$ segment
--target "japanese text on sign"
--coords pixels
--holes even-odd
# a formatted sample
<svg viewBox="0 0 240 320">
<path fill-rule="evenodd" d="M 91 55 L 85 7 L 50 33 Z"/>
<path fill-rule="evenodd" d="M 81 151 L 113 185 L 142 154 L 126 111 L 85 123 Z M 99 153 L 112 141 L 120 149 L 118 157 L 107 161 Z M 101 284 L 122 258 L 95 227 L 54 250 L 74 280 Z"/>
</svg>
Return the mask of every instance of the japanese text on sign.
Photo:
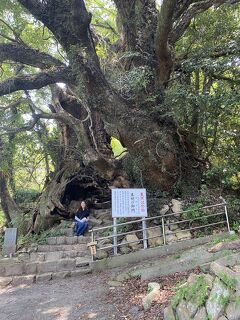
<svg viewBox="0 0 240 320">
<path fill-rule="evenodd" d="M 146 189 L 112 189 L 112 217 L 147 217 L 147 210 L 146 193 Z"/>
</svg>

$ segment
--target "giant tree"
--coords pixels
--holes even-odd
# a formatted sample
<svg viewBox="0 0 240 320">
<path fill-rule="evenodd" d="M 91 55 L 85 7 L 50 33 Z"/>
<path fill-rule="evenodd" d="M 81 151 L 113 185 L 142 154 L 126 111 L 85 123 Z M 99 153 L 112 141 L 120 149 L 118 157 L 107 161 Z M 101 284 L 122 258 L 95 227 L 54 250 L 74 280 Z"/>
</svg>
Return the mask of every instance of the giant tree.
<svg viewBox="0 0 240 320">
<path fill-rule="evenodd" d="M 28 101 L 32 115 L 32 121 L 23 127 L 15 130 L 30 130 L 43 119 L 56 119 L 60 134 L 60 151 L 55 174 L 50 177 L 40 207 L 40 215 L 56 214 L 66 215 L 65 206 L 81 189 L 78 185 L 84 182 L 93 188 L 93 176 L 104 186 L 110 184 L 121 187 L 127 186 L 131 183 L 163 191 L 171 191 L 193 185 L 197 186 L 201 175 L 201 169 L 194 145 L 178 125 L 165 101 L 165 92 L 176 66 L 175 47 L 195 17 L 210 8 L 225 5 L 233 5 L 239 1 L 219 0 L 164 0 L 157 4 L 155 0 L 117 0 L 111 1 L 55 0 L 20 0 L 11 2 L 20 11 L 24 7 L 24 14 L 34 27 L 28 28 L 28 33 L 36 32 L 36 36 L 42 36 L 37 30 L 41 29 L 43 38 L 53 40 L 47 51 L 43 44 L 43 50 L 36 49 L 29 45 L 20 31 L 7 24 L 9 34 L 5 32 L 0 49 L 0 61 L 7 63 L 16 63 L 18 68 L 14 76 L 6 77 L 0 84 L 0 96 L 12 95 L 16 99 L 15 94 L 20 91 Z M 48 111 L 40 109 L 29 97 L 29 91 L 48 86 L 51 102 L 47 101 Z M 116 136 L 128 150 L 128 155 L 121 161 L 114 159 L 108 145 L 110 136 Z M 116 17 L 116 25 L 111 25 L 106 18 L 113 10 Z M 94 4 L 102 8 L 103 19 L 99 16 L 94 16 L 95 9 Z M 99 27 L 109 31 L 108 35 L 104 36 L 99 34 Z M 58 83 L 65 83 L 64 87 L 59 87 Z M 31 20 L 30 13 L 35 19 Z"/>
</svg>

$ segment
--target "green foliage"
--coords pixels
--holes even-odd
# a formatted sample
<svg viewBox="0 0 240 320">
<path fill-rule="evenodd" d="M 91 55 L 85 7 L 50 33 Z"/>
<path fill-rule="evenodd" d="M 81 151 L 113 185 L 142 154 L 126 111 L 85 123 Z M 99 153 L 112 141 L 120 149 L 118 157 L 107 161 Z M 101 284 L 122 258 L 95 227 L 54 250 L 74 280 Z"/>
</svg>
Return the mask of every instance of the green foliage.
<svg viewBox="0 0 240 320">
<path fill-rule="evenodd" d="M 144 182 L 142 173 L 143 167 L 143 163 L 144 159 L 142 155 L 133 155 L 129 154 L 126 158 L 123 164 L 124 169 L 126 172 L 130 181 L 135 185 L 143 187 L 143 185 L 146 186 L 145 180 Z"/>
<path fill-rule="evenodd" d="M 204 305 L 208 297 L 209 291 L 209 286 L 206 281 L 203 275 L 198 275 L 193 283 L 186 283 L 182 285 L 178 288 L 176 293 L 172 299 L 172 304 L 175 309 L 179 302 L 183 300 L 190 301 L 199 306 L 200 306 Z"/>
<path fill-rule="evenodd" d="M 147 66 L 141 66 L 139 67 L 134 67 L 129 71 L 122 72 L 122 70 L 115 69 L 115 72 L 110 71 L 109 75 L 109 79 L 113 84 L 115 88 L 124 98 L 129 99 L 133 99 L 137 98 L 138 93 L 145 91 L 147 100 L 151 99 L 151 97 L 147 91 L 148 86 L 152 80 L 153 76 L 151 69 Z M 122 58 L 129 58 L 136 55 L 134 54 L 136 53 L 126 52 Z"/>
<path fill-rule="evenodd" d="M 195 204 L 194 204 L 186 209 L 186 212 L 183 213 L 183 218 L 189 220 L 193 220 L 202 216 L 202 214 L 203 214 L 201 209 L 203 206 L 203 204 L 201 203 L 197 203 Z"/>
<path fill-rule="evenodd" d="M 2 227 L 5 226 L 6 220 L 3 212 L 1 208 L 0 209 L 0 231 Z"/>
<path fill-rule="evenodd" d="M 29 235 L 20 235 L 18 238 L 18 247 L 20 248 L 31 245 L 32 243 L 41 244 L 46 244 L 47 242 L 47 238 L 50 237 L 62 236 L 63 234 L 60 229 L 58 227 L 43 231 L 39 234 Z"/>
<path fill-rule="evenodd" d="M 130 70 L 129 75 L 128 80 L 129 78 L 129 84 L 130 88 L 135 91 L 146 90 L 147 87 L 150 82 L 152 75 L 152 74 L 151 70 L 146 67 L 140 67 L 136 68 L 136 67 Z"/>
<path fill-rule="evenodd" d="M 228 236 L 228 239 L 227 237 L 225 241 L 233 241 L 238 240 L 238 238 L 237 234 L 232 234 Z"/>
<path fill-rule="evenodd" d="M 240 306 L 240 296 L 236 296 L 234 299 L 234 301 L 239 308 Z"/>
<path fill-rule="evenodd" d="M 25 134 L 18 135 L 16 139 L 17 147 L 14 155 L 13 164 L 15 169 L 15 173 L 16 189 L 34 189 L 40 192 L 44 184 L 46 172 L 45 168 L 44 151 L 44 147 L 45 148 L 39 140 L 36 134 L 32 133 L 31 135 Z M 50 157 L 49 158 L 50 167 L 53 168 Z"/>
<path fill-rule="evenodd" d="M 127 225 L 118 226 L 117 228 L 118 232 L 119 233 L 123 233 L 127 232 L 131 230 L 131 224 L 127 224 Z M 118 219 L 117 220 L 117 224 L 119 224 L 127 222 L 127 219 L 125 218 L 120 218 Z"/>
<path fill-rule="evenodd" d="M 151 293 L 153 290 L 153 288 L 152 287 L 148 287 L 147 290 L 147 294 Z"/>
<path fill-rule="evenodd" d="M 176 45 L 176 55 L 183 57 L 186 56 L 181 66 L 183 72 L 177 74 L 177 80 L 173 81 L 166 93 L 166 104 L 172 106 L 171 110 L 181 126 L 185 128 L 189 139 L 196 147 L 196 152 L 199 158 L 207 160 L 207 168 L 204 172 L 204 178 L 208 185 L 237 190 L 240 188 L 239 137 L 237 133 L 240 129 L 238 65 L 236 55 L 239 45 L 238 24 L 239 6 L 222 6 L 218 8 L 212 8 L 201 14 L 194 19 L 186 32 Z M 221 52 L 220 56 L 212 57 L 212 52 Z M 231 54 L 226 53 L 231 50 Z"/>
<path fill-rule="evenodd" d="M 187 211 L 182 214 L 182 218 L 192 221 L 195 219 L 199 219 L 197 221 L 205 224 L 219 222 L 222 220 L 223 215 L 216 216 L 216 214 L 221 213 L 219 212 L 224 213 L 224 207 L 215 207 L 209 208 L 207 207 L 213 205 L 217 200 L 220 204 L 224 200 L 217 199 L 216 201 L 216 195 L 209 189 L 207 185 L 203 184 L 201 187 L 199 194 L 196 198 L 194 203 L 193 204 L 189 206 L 184 208 L 184 211 Z M 229 213 L 232 212 L 229 205 L 228 201 L 227 200 L 227 205 Z"/>
<path fill-rule="evenodd" d="M 212 201 L 211 193 L 207 185 L 206 184 L 202 184 L 200 190 L 200 195 L 199 193 L 197 200 L 198 198 L 198 202 L 202 203 L 203 205 L 204 206 L 213 204 Z"/>
<path fill-rule="evenodd" d="M 224 283 L 229 289 L 234 290 L 235 290 L 237 284 L 237 280 L 229 275 L 223 272 L 220 272 L 218 275 L 218 276 Z"/>
<path fill-rule="evenodd" d="M 225 307 L 229 302 L 229 300 L 230 300 L 228 296 L 226 297 L 223 295 L 219 295 L 221 296 L 217 296 L 216 299 L 217 301 L 218 299 L 218 301 L 221 305 Z"/>
<path fill-rule="evenodd" d="M 236 221 L 235 220 L 232 224 L 231 228 L 236 232 L 238 232 L 240 229 L 240 222 Z"/>
<path fill-rule="evenodd" d="M 36 201 L 40 194 L 39 192 L 33 189 L 18 189 L 15 191 L 14 198 L 17 203 L 32 202 Z"/>
<path fill-rule="evenodd" d="M 230 225 L 233 230 L 237 231 L 239 230 L 236 230 L 239 225 L 240 217 L 240 201 L 239 197 L 233 196 L 227 196 L 226 198 L 228 211 L 229 217 Z"/>
<path fill-rule="evenodd" d="M 237 234 L 227 234 L 223 237 L 217 237 L 210 242 L 210 247 L 219 243 L 224 242 L 228 242 L 238 240 L 238 238 Z"/>
<path fill-rule="evenodd" d="M 12 220 L 13 225 L 18 228 L 18 233 L 19 235 L 23 235 L 27 233 L 28 228 L 32 220 L 32 215 L 30 214 L 19 214 L 19 215 L 14 217 Z"/>
</svg>

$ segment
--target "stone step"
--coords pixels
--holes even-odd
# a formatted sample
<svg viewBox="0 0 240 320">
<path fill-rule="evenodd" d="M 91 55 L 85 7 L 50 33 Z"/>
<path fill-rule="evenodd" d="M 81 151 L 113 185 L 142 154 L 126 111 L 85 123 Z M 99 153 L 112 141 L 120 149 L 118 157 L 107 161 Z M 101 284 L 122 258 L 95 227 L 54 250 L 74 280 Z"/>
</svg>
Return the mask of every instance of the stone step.
<svg viewBox="0 0 240 320">
<path fill-rule="evenodd" d="M 79 251 L 79 250 L 64 251 L 60 251 L 40 252 L 31 252 L 30 255 L 29 259 L 31 262 L 38 261 L 51 261 L 60 259 L 69 258 L 84 257 L 82 258 L 88 257 L 90 260 L 90 252 L 88 248 L 87 252 L 84 250 Z"/>
<path fill-rule="evenodd" d="M 59 236 L 57 237 L 50 237 L 45 240 L 47 240 L 47 244 L 52 245 L 61 245 L 68 244 L 66 245 L 79 244 L 86 244 L 91 241 L 91 239 L 90 237 L 82 236 Z"/>
<path fill-rule="evenodd" d="M 16 276 L 0 277 L 0 288 L 2 288 L 6 287 L 10 285 L 14 286 L 23 285 L 30 285 L 34 283 L 40 283 L 46 281 L 61 279 L 64 279 L 69 277 L 73 277 L 80 276 L 88 274 L 92 272 L 91 268 L 87 267 L 86 268 L 76 269 L 77 270 L 61 271 L 51 272 L 39 274 L 35 274 Z"/>
<path fill-rule="evenodd" d="M 70 236 L 74 236 L 73 228 L 72 227 L 70 228 L 63 228 L 59 230 L 59 231 L 61 235 Z"/>
<path fill-rule="evenodd" d="M 73 228 L 74 226 L 74 224 L 75 222 L 71 220 L 61 220 L 60 227 L 65 228 Z"/>
<path fill-rule="evenodd" d="M 92 257 L 76 257 L 76 266 L 77 268 L 86 267 L 90 265 L 92 261 L 91 258 Z"/>
<path fill-rule="evenodd" d="M 65 244 L 61 245 L 38 245 L 36 248 L 36 252 L 45 252 L 62 251 L 73 251 L 71 250 L 84 252 L 86 253 L 89 253 L 89 250 L 86 244 L 74 244 L 70 245 Z"/>
<path fill-rule="evenodd" d="M 19 276 L 36 274 L 37 275 L 41 274 L 58 272 L 65 271 L 73 271 L 88 266 L 89 268 L 90 259 L 86 257 L 83 258 L 79 257 L 74 258 L 61 259 L 49 261 L 45 261 L 21 262 L 9 264 L 2 264 L 1 269 L 0 276 L 3 277 Z"/>
<path fill-rule="evenodd" d="M 165 276 L 179 272 L 184 272 L 193 269 L 197 267 L 202 267 L 202 265 L 205 270 L 211 262 L 227 255 L 225 250 L 214 253 L 208 252 L 208 244 L 204 244 L 187 250 L 181 251 L 176 255 L 171 255 L 157 259 L 156 261 L 152 262 L 148 265 L 144 265 L 142 264 L 133 268 L 135 269 L 131 271 L 131 276 L 135 277 L 136 276 L 141 277 L 142 280 L 148 280 L 163 276 Z"/>
</svg>

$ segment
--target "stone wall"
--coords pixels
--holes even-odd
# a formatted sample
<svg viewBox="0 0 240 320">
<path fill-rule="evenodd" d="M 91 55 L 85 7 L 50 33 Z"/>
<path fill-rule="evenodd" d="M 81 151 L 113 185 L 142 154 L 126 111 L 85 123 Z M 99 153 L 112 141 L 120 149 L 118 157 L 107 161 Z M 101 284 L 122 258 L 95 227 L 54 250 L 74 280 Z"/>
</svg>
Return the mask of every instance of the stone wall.
<svg viewBox="0 0 240 320">
<path fill-rule="evenodd" d="M 176 294 L 172 300 L 172 303 L 164 311 L 164 320 L 235 320 L 240 320 L 240 253 L 228 256 L 211 263 L 209 273 L 203 273 L 198 275 L 194 274 L 190 275 L 186 283 L 182 284 L 178 289 Z"/>
</svg>

